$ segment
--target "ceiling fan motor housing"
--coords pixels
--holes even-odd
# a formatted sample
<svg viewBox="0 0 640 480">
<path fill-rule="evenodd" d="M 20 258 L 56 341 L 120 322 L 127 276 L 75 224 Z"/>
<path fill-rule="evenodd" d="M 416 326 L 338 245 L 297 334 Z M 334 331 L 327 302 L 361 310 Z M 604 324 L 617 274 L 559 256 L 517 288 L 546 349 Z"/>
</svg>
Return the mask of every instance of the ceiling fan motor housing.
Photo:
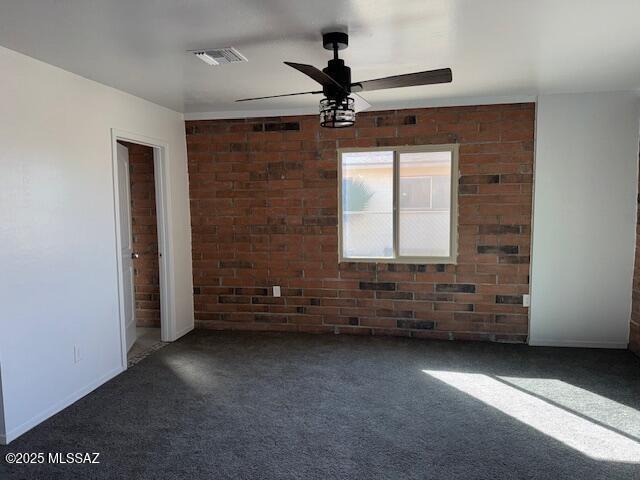
<svg viewBox="0 0 640 480">
<path fill-rule="evenodd" d="M 345 65 L 344 60 L 340 59 L 333 59 L 328 61 L 328 66 L 322 70 L 324 72 L 345 88 L 344 91 L 340 91 L 337 87 L 335 88 L 331 86 L 323 86 L 323 92 L 326 97 L 332 99 L 343 99 L 346 97 L 345 92 L 350 92 L 351 78 L 351 68 Z"/>
</svg>

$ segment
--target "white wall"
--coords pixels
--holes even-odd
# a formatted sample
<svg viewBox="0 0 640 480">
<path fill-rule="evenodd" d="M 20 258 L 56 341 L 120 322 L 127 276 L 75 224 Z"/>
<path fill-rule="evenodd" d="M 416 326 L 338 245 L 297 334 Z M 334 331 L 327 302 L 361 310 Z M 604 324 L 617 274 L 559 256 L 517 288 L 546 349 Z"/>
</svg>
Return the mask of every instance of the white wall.
<svg viewBox="0 0 640 480">
<path fill-rule="evenodd" d="M 638 99 L 634 93 L 596 93 L 540 96 L 537 107 L 535 185 L 531 280 L 530 340 L 531 345 L 547 345 L 626 348 L 628 339 L 635 240 L 639 132 Z"/>
<path fill-rule="evenodd" d="M 118 310 L 111 147 L 111 127 L 162 140 L 169 144 L 169 218 L 174 274 L 170 281 L 174 287 L 177 330 L 186 333 L 193 325 L 190 225 L 186 152 L 183 116 L 175 112 L 0 47 L 0 244 L 0 333 L 0 360 L 6 434 L 9 441 L 121 371 L 120 333 Z M 82 360 L 74 365 L 74 344 L 80 347 Z"/>
</svg>

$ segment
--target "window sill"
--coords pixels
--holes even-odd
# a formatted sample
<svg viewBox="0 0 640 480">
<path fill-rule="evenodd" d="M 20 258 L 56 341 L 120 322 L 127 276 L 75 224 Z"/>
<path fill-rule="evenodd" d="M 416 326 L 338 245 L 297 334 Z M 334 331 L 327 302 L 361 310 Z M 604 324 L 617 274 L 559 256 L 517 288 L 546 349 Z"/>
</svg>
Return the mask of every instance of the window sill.
<svg viewBox="0 0 640 480">
<path fill-rule="evenodd" d="M 361 257 L 351 258 L 339 257 L 339 263 L 370 263 L 379 264 L 416 264 L 420 265 L 439 264 L 447 264 L 454 265 L 458 263 L 455 258 L 447 257 L 411 257 L 389 258 L 363 258 Z"/>
</svg>

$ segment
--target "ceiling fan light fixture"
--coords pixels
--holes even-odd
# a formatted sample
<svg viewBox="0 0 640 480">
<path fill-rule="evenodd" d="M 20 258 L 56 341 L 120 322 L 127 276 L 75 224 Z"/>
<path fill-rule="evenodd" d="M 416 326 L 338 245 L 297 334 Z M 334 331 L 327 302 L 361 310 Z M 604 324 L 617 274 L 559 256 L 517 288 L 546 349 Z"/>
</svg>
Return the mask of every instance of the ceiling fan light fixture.
<svg viewBox="0 0 640 480">
<path fill-rule="evenodd" d="M 320 101 L 319 109 L 320 111 L 320 126 L 327 128 L 343 128 L 352 127 L 355 123 L 356 115 L 354 105 L 354 99 L 351 97 L 346 97 L 343 99 L 333 99 L 325 98 Z"/>
</svg>

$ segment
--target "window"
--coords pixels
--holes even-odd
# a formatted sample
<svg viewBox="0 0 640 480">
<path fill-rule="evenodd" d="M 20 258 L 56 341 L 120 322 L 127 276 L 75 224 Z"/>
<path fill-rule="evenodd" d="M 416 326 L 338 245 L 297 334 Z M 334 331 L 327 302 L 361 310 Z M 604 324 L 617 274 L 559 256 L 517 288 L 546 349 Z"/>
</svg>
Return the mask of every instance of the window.
<svg viewBox="0 0 640 480">
<path fill-rule="evenodd" d="M 345 149 L 339 151 L 340 225 L 340 261 L 377 261 L 405 263 L 454 263 L 456 258 L 457 218 L 457 145 L 442 145 L 438 146 L 404 147 L 380 149 Z"/>
</svg>

